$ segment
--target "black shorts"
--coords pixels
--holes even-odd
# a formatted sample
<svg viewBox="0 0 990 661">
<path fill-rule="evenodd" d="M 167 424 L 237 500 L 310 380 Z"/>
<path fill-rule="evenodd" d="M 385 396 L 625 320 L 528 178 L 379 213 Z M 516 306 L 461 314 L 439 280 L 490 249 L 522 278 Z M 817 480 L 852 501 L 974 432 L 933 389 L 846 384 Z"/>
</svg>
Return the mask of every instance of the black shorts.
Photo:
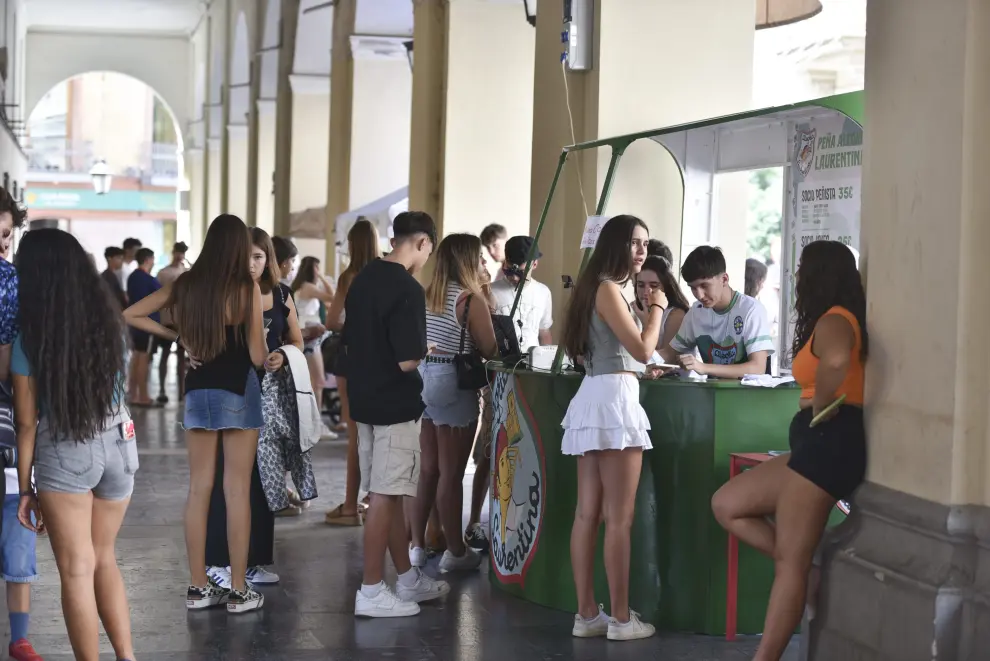
<svg viewBox="0 0 990 661">
<path fill-rule="evenodd" d="M 789 439 L 791 451 L 788 466 L 838 500 L 848 499 L 865 478 L 867 457 L 863 409 L 855 406 L 841 406 L 835 416 L 813 428 L 809 427 L 813 414 L 810 408 L 799 411 L 794 417 L 790 426 Z"/>
<path fill-rule="evenodd" d="M 175 341 L 166 339 L 154 335 L 151 351 L 152 354 L 157 353 L 160 349 L 165 354 L 170 353 Z M 174 326 L 168 325 L 164 326 L 171 330 L 175 330 Z"/>
<path fill-rule="evenodd" d="M 130 331 L 133 350 L 138 353 L 149 353 L 151 350 L 152 335 L 140 330 L 132 328 Z"/>
</svg>

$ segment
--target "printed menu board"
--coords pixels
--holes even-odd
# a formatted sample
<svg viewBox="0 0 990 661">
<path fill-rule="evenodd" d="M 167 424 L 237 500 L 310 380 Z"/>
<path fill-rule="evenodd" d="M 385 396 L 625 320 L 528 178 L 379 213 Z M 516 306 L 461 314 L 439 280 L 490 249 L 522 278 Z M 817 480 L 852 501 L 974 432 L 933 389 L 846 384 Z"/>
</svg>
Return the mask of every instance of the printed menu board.
<svg viewBox="0 0 990 661">
<path fill-rule="evenodd" d="M 841 115 L 833 114 L 795 123 L 790 140 L 790 154 L 784 224 L 784 270 L 782 286 L 782 319 L 788 320 L 781 344 L 782 356 L 786 356 L 793 336 L 794 278 L 803 248 L 814 241 L 821 240 L 837 241 L 849 245 L 858 259 L 860 247 L 861 180 L 863 129 L 856 122 Z M 788 356 L 781 364 L 790 365 Z"/>
</svg>

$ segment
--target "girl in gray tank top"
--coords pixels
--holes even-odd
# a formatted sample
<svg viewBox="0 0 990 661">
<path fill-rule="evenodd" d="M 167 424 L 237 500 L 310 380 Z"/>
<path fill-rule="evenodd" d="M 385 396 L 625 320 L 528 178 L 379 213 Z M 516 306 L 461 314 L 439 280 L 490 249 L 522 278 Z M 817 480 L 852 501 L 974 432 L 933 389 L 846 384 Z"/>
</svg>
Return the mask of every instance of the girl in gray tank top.
<svg viewBox="0 0 990 661">
<path fill-rule="evenodd" d="M 572 564 L 579 605 L 572 632 L 575 637 L 606 637 L 611 640 L 630 640 L 650 637 L 656 632 L 653 626 L 640 620 L 629 604 L 628 575 L 630 540 L 629 527 L 606 525 L 606 565 L 612 609 L 611 618 L 598 608 L 594 590 L 593 562 L 602 503 L 608 503 L 611 521 L 632 521 L 644 450 L 653 448 L 649 437 L 650 423 L 639 401 L 639 377 L 657 344 L 667 300 L 660 288 L 649 295 L 645 329 L 622 294 L 622 285 L 636 276 L 646 257 L 646 248 L 649 237 L 645 223 L 636 217 L 625 215 L 611 218 L 603 228 L 594 251 L 573 292 L 564 330 L 564 347 L 575 362 L 582 361 L 587 372 L 563 419 L 562 453 L 578 457 L 578 504 L 572 534 Z"/>
</svg>

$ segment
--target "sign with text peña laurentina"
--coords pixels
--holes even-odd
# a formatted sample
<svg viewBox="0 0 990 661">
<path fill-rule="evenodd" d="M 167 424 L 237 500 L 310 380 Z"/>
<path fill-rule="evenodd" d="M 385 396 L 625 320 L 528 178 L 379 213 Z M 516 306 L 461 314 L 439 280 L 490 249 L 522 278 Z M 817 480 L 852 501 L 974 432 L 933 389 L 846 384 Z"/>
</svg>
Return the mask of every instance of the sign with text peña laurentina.
<svg viewBox="0 0 990 661">
<path fill-rule="evenodd" d="M 512 375 L 497 372 L 492 388 L 493 421 L 492 425 L 491 482 L 490 500 L 491 562 L 498 578 L 503 583 L 514 583 L 524 587 L 526 573 L 537 550 L 542 526 L 546 491 L 543 449 L 538 430 L 522 392 Z"/>
</svg>

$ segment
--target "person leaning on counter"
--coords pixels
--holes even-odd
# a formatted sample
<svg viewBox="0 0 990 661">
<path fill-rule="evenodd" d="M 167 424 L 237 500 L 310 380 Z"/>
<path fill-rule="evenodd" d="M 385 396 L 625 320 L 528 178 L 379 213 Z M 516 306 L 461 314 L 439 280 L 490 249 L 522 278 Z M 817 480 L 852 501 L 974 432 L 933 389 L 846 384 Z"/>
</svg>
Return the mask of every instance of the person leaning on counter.
<svg viewBox="0 0 990 661">
<path fill-rule="evenodd" d="M 766 373 L 767 358 L 775 351 L 764 307 L 753 298 L 732 289 L 729 285 L 725 259 L 719 247 L 701 246 L 691 252 L 685 260 L 680 272 L 698 302 L 688 310 L 678 331 L 668 346 L 660 352 L 665 363 L 673 363 L 676 359 L 685 368 L 700 374 L 724 378 L 741 378 L 746 375 Z M 695 348 L 700 352 L 701 361 L 694 354 Z"/>
</svg>

